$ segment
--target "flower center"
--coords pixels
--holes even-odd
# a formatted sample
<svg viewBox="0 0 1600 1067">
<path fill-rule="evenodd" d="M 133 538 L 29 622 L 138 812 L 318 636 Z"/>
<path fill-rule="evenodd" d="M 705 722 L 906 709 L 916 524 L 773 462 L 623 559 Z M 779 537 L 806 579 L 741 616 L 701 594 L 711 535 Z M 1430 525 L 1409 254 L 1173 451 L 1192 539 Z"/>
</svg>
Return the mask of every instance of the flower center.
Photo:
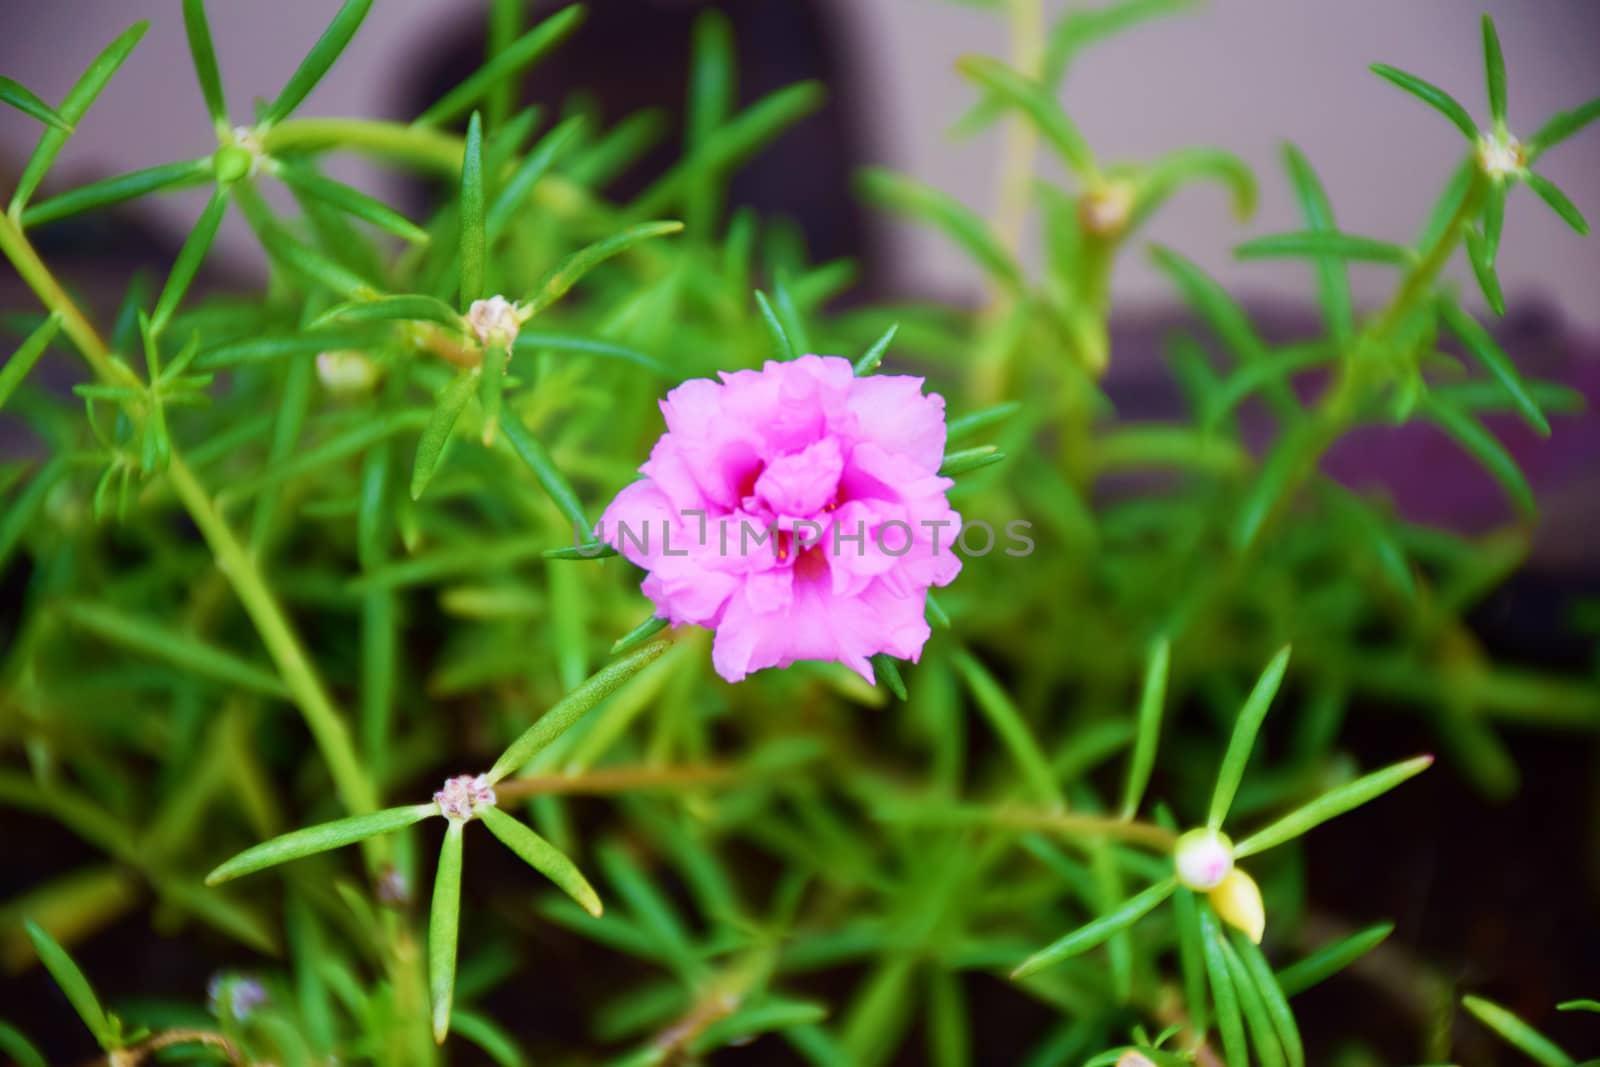
<svg viewBox="0 0 1600 1067">
<path fill-rule="evenodd" d="M 434 792 L 433 799 L 442 814 L 451 821 L 464 822 L 476 817 L 483 809 L 495 807 L 497 803 L 495 791 L 485 775 L 461 775 L 447 780 L 439 791 Z"/>
</svg>

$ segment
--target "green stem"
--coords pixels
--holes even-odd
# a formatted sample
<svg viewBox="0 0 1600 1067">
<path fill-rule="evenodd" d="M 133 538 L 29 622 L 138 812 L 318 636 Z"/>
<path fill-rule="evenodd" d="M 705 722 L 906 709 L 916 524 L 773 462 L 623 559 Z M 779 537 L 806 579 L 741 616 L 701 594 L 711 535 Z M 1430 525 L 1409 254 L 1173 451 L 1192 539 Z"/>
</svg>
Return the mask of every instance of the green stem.
<svg viewBox="0 0 1600 1067">
<path fill-rule="evenodd" d="M 167 471 L 172 487 L 211 548 L 219 570 L 227 578 L 257 628 L 321 750 L 344 806 L 354 815 L 378 810 L 376 793 L 358 761 L 344 723 L 333 706 L 291 626 L 253 561 L 175 447 Z M 62 316 L 63 327 L 102 382 L 142 389 L 142 384 L 130 368 L 116 360 L 86 317 L 41 260 L 27 238 L 10 218 L 0 218 L 0 249 L 48 309 Z M 382 846 L 368 851 L 369 861 L 378 862 Z"/>
<path fill-rule="evenodd" d="M 1483 208 L 1483 200 L 1489 190 L 1489 181 L 1480 168 L 1474 167 L 1472 178 L 1453 216 L 1441 230 L 1431 247 L 1422 254 L 1418 262 L 1408 273 L 1388 306 L 1368 328 L 1367 337 L 1377 340 L 1387 336 L 1414 307 L 1418 299 L 1425 294 L 1461 243 L 1465 229 Z"/>
<path fill-rule="evenodd" d="M 0 249 L 26 283 L 38 296 L 47 309 L 58 313 L 62 320 L 62 330 L 81 351 L 98 378 L 107 384 L 142 389 L 143 384 L 131 369 L 114 359 L 92 326 L 45 265 L 15 220 L 0 212 Z"/>
<path fill-rule="evenodd" d="M 365 814 L 378 809 L 376 792 L 362 769 L 346 725 L 332 703 L 294 631 L 250 555 L 223 518 L 212 499 L 176 450 L 171 457 L 167 473 L 171 486 L 211 548 L 219 570 L 228 578 L 300 709 L 326 763 L 343 805 L 351 814 Z"/>
<path fill-rule="evenodd" d="M 1365 345 L 1379 344 L 1392 333 L 1428 294 L 1436 280 L 1463 240 L 1464 231 L 1481 210 L 1490 183 L 1481 170 L 1476 170 L 1452 217 L 1406 275 L 1386 308 L 1365 327 L 1362 337 L 1341 362 L 1338 376 L 1321 398 L 1309 425 L 1303 428 L 1302 451 L 1287 485 L 1278 497 L 1268 522 L 1263 524 L 1261 532 L 1295 495 L 1306 479 L 1315 471 L 1324 452 L 1341 437 L 1361 410 L 1370 379 L 1369 366 L 1359 355 Z M 1262 541 L 1259 532 L 1251 543 Z"/>
<path fill-rule="evenodd" d="M 1031 200 L 1038 139 L 1037 128 L 1026 114 L 1016 114 L 1007 122 L 999 180 L 998 200 L 993 225 L 1002 245 L 1014 256 L 1019 252 L 1028 208 Z M 1042 0 L 1009 0 L 1009 17 L 1013 64 L 1024 77 L 1032 79 L 1039 77 L 1043 63 L 1044 41 Z"/>
</svg>

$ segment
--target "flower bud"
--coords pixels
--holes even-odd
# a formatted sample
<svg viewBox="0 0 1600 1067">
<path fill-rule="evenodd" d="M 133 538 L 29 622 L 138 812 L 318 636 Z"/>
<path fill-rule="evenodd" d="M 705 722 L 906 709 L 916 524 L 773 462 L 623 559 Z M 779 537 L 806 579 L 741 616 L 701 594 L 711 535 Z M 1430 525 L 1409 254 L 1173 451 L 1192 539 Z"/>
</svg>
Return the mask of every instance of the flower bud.
<svg viewBox="0 0 1600 1067">
<path fill-rule="evenodd" d="M 1078 204 L 1079 221 L 1084 231 L 1097 236 L 1113 236 L 1120 233 L 1126 226 L 1131 216 L 1134 203 L 1134 191 L 1130 182 L 1118 180 L 1098 186 L 1083 193 Z"/>
<path fill-rule="evenodd" d="M 1223 833 L 1209 828 L 1199 828 L 1187 832 L 1179 838 L 1174 848 L 1174 861 L 1178 879 L 1185 887 L 1198 892 L 1210 891 L 1219 885 L 1233 869 L 1232 841 Z"/>
<path fill-rule="evenodd" d="M 316 359 L 316 367 L 319 380 L 329 392 L 341 398 L 362 396 L 370 393 L 381 378 L 381 368 L 361 352 L 353 350 L 336 350 L 319 353 Z"/>
<path fill-rule="evenodd" d="M 1155 1067 L 1154 1063 L 1142 1053 L 1135 1049 L 1128 1049 L 1123 1051 L 1116 1061 L 1114 1067 Z"/>
<path fill-rule="evenodd" d="M 237 145 L 225 145 L 217 150 L 212 159 L 213 173 L 218 184 L 225 186 L 232 185 L 250 174 L 255 164 L 254 158 L 248 150 Z"/>
<path fill-rule="evenodd" d="M 1265 917 L 1262 895 L 1256 882 L 1241 869 L 1235 868 L 1208 894 L 1209 903 L 1223 921 L 1245 933 L 1253 943 L 1260 944 L 1264 933 Z"/>
<path fill-rule="evenodd" d="M 480 299 L 472 303 L 466 316 L 468 323 L 479 340 L 486 345 L 495 342 L 510 346 L 516 339 L 521 323 L 516 304 L 499 295 L 486 300 Z"/>
<path fill-rule="evenodd" d="M 1485 136 L 1479 138 L 1476 151 L 1478 165 L 1481 171 L 1496 182 L 1501 182 L 1522 172 L 1526 165 L 1526 157 L 1521 143 L 1514 137 L 1505 134 L 1498 136 Z"/>
<path fill-rule="evenodd" d="M 477 816 L 483 809 L 495 807 L 497 802 L 496 794 L 486 775 L 462 775 L 448 779 L 440 790 L 435 792 L 433 799 L 442 814 L 451 821 L 464 822 Z"/>
</svg>

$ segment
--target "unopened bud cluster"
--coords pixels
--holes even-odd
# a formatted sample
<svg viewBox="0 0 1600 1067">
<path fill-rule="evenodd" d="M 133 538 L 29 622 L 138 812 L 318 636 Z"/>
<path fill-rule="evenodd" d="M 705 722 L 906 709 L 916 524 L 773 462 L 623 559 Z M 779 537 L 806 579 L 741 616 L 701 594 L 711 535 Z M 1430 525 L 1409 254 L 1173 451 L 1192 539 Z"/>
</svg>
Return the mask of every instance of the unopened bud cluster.
<svg viewBox="0 0 1600 1067">
<path fill-rule="evenodd" d="M 1483 173 L 1498 182 L 1519 175 L 1526 167 L 1526 158 L 1521 142 L 1508 134 L 1480 137 L 1477 147 L 1478 164 Z"/>
<path fill-rule="evenodd" d="M 1078 204 L 1080 223 L 1086 232 L 1104 237 L 1113 236 L 1123 231 L 1131 218 L 1135 198 L 1132 183 L 1118 180 L 1096 187 L 1083 194 Z"/>
<path fill-rule="evenodd" d="M 466 318 L 469 325 L 480 342 L 486 345 L 497 343 L 509 347 L 515 340 L 520 329 L 521 322 L 516 304 L 497 294 L 491 298 L 475 300 L 470 306 Z"/>
<path fill-rule="evenodd" d="M 497 803 L 496 794 L 486 775 L 462 775 L 448 779 L 440 790 L 433 795 L 433 799 L 442 814 L 449 820 L 464 822 L 475 817 L 485 809 L 495 807 Z"/>
</svg>

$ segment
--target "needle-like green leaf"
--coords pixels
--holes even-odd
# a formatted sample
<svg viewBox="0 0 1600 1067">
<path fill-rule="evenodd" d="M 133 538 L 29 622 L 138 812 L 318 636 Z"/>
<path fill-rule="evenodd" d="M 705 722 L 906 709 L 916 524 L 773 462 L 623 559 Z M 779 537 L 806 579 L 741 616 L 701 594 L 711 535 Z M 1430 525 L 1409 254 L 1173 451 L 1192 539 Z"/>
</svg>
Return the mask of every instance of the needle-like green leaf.
<svg viewBox="0 0 1600 1067">
<path fill-rule="evenodd" d="M 887 687 L 897 700 L 904 702 L 908 699 L 908 693 L 896 660 L 887 654 L 876 654 L 871 657 L 871 662 L 878 680 Z"/>
<path fill-rule="evenodd" d="M 1278 652 L 1265 668 L 1241 709 L 1235 722 L 1228 746 L 1219 769 L 1209 809 L 1207 824 L 1212 829 L 1219 829 L 1225 819 L 1251 755 L 1259 729 L 1281 684 L 1290 656 L 1290 648 L 1286 647 Z"/>
<path fill-rule="evenodd" d="M 11 78 L 0 76 L 0 104 L 5 104 L 69 135 L 72 131 L 72 126 L 53 109 L 35 94 Z"/>
<path fill-rule="evenodd" d="M 1240 1004 L 1251 1043 L 1254 1047 L 1259 1067 L 1286 1067 L 1285 1055 L 1263 997 L 1227 936 L 1218 939 L 1217 947 L 1221 954 Z"/>
<path fill-rule="evenodd" d="M 1080 180 L 1091 180 L 1098 176 L 1098 169 L 1087 141 L 1053 96 L 1044 87 L 997 60 L 980 56 L 967 56 L 958 61 L 957 68 L 995 97 L 1026 113 L 1038 129 L 1041 135 Z"/>
<path fill-rule="evenodd" d="M 797 353 L 794 345 L 786 330 L 765 293 L 756 289 L 754 297 L 772 348 L 775 359 L 780 362 L 786 362 L 794 359 Z"/>
<path fill-rule="evenodd" d="M 976 659 L 966 652 L 956 654 L 955 663 L 979 708 L 1007 749 L 1037 801 L 1052 807 L 1062 807 L 1063 799 L 1050 765 L 1021 712 L 1006 691 Z"/>
<path fill-rule="evenodd" d="M 725 174 L 777 137 L 785 130 L 820 107 L 825 100 L 825 90 L 817 82 L 803 82 L 782 88 L 759 100 L 709 135 L 703 145 L 673 167 L 630 204 L 625 214 L 629 218 L 642 218 L 661 213 L 677 202 L 708 175 Z"/>
<path fill-rule="evenodd" d="M 148 23 L 141 20 L 125 31 L 101 52 L 68 93 L 56 112 L 66 127 L 52 126 L 45 130 L 23 170 L 8 210 L 14 217 L 20 214 L 49 170 L 67 139 L 69 130 L 78 123 L 148 29 Z"/>
<path fill-rule="evenodd" d="M 183 0 L 183 14 L 186 36 L 194 68 L 208 113 L 219 131 L 228 127 L 228 117 L 214 45 L 207 19 L 203 0 Z"/>
<path fill-rule="evenodd" d="M 69 600 L 60 607 L 63 617 L 71 624 L 117 646 L 172 665 L 189 674 L 217 682 L 227 687 L 246 690 L 276 699 L 286 699 L 290 692 L 277 674 L 194 636 L 166 625 L 158 619 L 136 615 L 108 605 Z"/>
<path fill-rule="evenodd" d="M 1504 183 L 1491 183 L 1486 195 L 1482 223 L 1482 230 L 1487 258 L 1491 265 L 1497 255 L 1504 227 L 1504 211 L 1508 189 Z"/>
<path fill-rule="evenodd" d="M 1230 931 L 1232 945 L 1243 965 L 1249 980 L 1258 995 L 1290 1067 L 1305 1067 L 1305 1050 L 1297 1023 L 1277 979 L 1260 948 L 1239 930 Z"/>
<path fill-rule="evenodd" d="M 567 258 L 520 304 L 522 317 L 525 322 L 557 301 L 569 291 L 589 272 L 607 260 L 646 240 L 682 232 L 683 224 L 677 221 L 657 221 L 633 226 L 582 249 Z"/>
<path fill-rule="evenodd" d="M 1197 908 L 1205 967 L 1213 998 L 1217 1027 L 1221 1035 L 1224 1059 L 1228 1067 L 1248 1067 L 1249 1063 L 1239 992 L 1235 987 L 1224 950 L 1223 934 L 1210 906 L 1203 905 Z"/>
<path fill-rule="evenodd" d="M 1285 997 L 1292 997 L 1336 974 L 1373 949 L 1393 932 L 1394 924 L 1385 922 L 1374 925 L 1324 947 L 1278 973 L 1277 982 Z"/>
<path fill-rule="evenodd" d="M 370 300 L 346 302 L 328 310 L 311 323 L 311 330 L 319 330 L 336 322 L 346 324 L 388 321 L 417 321 L 430 322 L 460 330 L 465 329 L 462 317 L 447 303 L 433 296 L 409 294 L 405 295 L 383 296 Z M 310 340 L 315 341 L 320 334 L 311 336 Z M 329 343 L 325 348 L 338 347 Z"/>
<path fill-rule="evenodd" d="M 607 696 L 662 655 L 672 645 L 667 640 L 645 646 L 623 659 L 615 661 L 593 675 L 575 690 L 551 708 L 508 747 L 487 774 L 490 784 L 496 782 L 524 766 L 539 752 L 564 733 Z"/>
<path fill-rule="evenodd" d="M 322 176 L 303 164 L 279 163 L 276 168 L 277 175 L 287 184 L 306 195 L 372 224 L 405 240 L 416 243 L 426 243 L 429 239 L 427 232 L 405 217 L 374 198 L 350 186 Z"/>
<path fill-rule="evenodd" d="M 1195 893 L 1181 886 L 1174 893 L 1174 912 L 1178 938 L 1179 958 L 1189 1024 L 1198 1032 L 1205 1032 L 1210 1014 L 1210 1001 L 1207 990 L 1204 952 L 1198 912 L 1200 906 Z"/>
<path fill-rule="evenodd" d="M 1442 319 L 1448 327 L 1461 341 L 1469 353 L 1478 360 L 1509 396 L 1530 426 L 1543 436 L 1548 436 L 1550 432 L 1549 424 L 1509 357 L 1484 327 L 1451 300 L 1441 300 L 1439 307 Z"/>
<path fill-rule="evenodd" d="M 479 816 L 490 831 L 513 852 L 553 882 L 591 915 L 598 918 L 604 911 L 599 897 L 589 882 L 569 858 L 522 823 L 497 808 L 485 808 Z"/>
<path fill-rule="evenodd" d="M 1150 254 L 1157 267 L 1171 279 L 1190 308 L 1201 317 L 1234 356 L 1243 364 L 1265 363 L 1270 359 L 1267 346 L 1238 302 L 1192 261 L 1170 249 L 1158 245 L 1151 247 Z M 1268 387 L 1266 395 L 1274 410 L 1281 417 L 1294 422 L 1300 415 L 1300 406 L 1286 382 L 1279 382 Z"/>
<path fill-rule="evenodd" d="M 154 193 L 180 189 L 202 184 L 211 177 L 212 165 L 209 157 L 160 165 L 91 183 L 30 205 L 22 214 L 24 227 L 33 227 Z"/>
<path fill-rule="evenodd" d="M 1524 147 L 1529 163 L 1533 162 L 1548 149 L 1570 137 L 1600 117 L 1600 95 L 1575 108 L 1555 114 L 1526 141 Z"/>
<path fill-rule="evenodd" d="M 1469 414 L 1428 395 L 1419 400 L 1419 411 L 1479 462 L 1495 480 L 1524 517 L 1531 517 L 1538 511 L 1533 492 L 1515 460 L 1485 427 Z"/>
<path fill-rule="evenodd" d="M 1388 242 L 1344 233 L 1306 231 L 1269 235 L 1247 241 L 1235 247 L 1235 256 L 1241 259 L 1294 258 L 1328 258 L 1361 262 L 1382 263 L 1409 267 L 1415 260 L 1415 254 L 1408 248 Z"/>
<path fill-rule="evenodd" d="M 592 526 L 586 516 L 580 498 L 539 441 L 524 425 L 514 411 L 506 411 L 500 415 L 500 424 L 513 450 L 528 467 L 551 500 L 574 525 L 575 529 L 590 531 Z"/>
<path fill-rule="evenodd" d="M 350 42 L 372 6 L 374 0 L 346 0 L 329 25 L 292 75 L 282 91 L 261 117 L 261 125 L 272 126 L 289 116 L 321 80 Z"/>
<path fill-rule="evenodd" d="M 439 126 L 458 118 L 480 103 L 496 86 L 526 71 L 570 36 L 584 22 L 585 8 L 575 4 L 552 14 L 509 45 L 423 112 L 413 123 L 418 126 Z"/>
<path fill-rule="evenodd" d="M 1023 279 L 1020 269 L 1010 255 L 997 241 L 986 222 L 948 194 L 932 187 L 887 170 L 870 168 L 859 174 L 857 181 L 863 196 L 877 206 L 920 221 L 938 230 L 969 255 L 988 275 L 1012 288 L 1022 288 Z"/>
<path fill-rule="evenodd" d="M 1004 422 L 1024 410 L 1024 405 L 1019 401 L 1009 401 L 962 416 L 950 420 L 947 426 L 947 440 L 954 440 Z"/>
<path fill-rule="evenodd" d="M 1464 231 L 1464 236 L 1469 262 L 1486 301 L 1497 315 L 1504 315 L 1506 307 L 1502 289 L 1495 270 L 1493 252 L 1483 234 L 1471 226 Z"/>
<path fill-rule="evenodd" d="M 659 633 L 669 625 L 668 619 L 652 615 L 614 642 L 610 649 L 610 654 L 614 656 L 629 653 Z"/>
<path fill-rule="evenodd" d="M 431 417 L 420 438 L 415 456 L 409 492 L 413 500 L 419 499 L 437 469 L 456 422 L 476 388 L 478 373 L 464 372 L 456 375 L 440 394 Z"/>
<path fill-rule="evenodd" d="M 1498 128 L 1503 128 L 1506 120 L 1506 69 L 1500 39 L 1491 15 L 1483 13 L 1481 21 L 1488 101 L 1492 119 Z"/>
<path fill-rule="evenodd" d="M 215 238 L 228 204 L 227 192 L 220 188 L 215 191 L 179 253 L 151 317 L 151 332 L 156 335 L 162 333 L 197 274 Z"/>
<path fill-rule="evenodd" d="M 737 66 L 733 27 L 726 14 L 714 8 L 705 8 L 694 22 L 684 136 L 686 153 L 691 156 L 702 149 L 732 112 L 736 102 L 737 84 Z M 689 185 L 684 212 L 690 233 L 704 240 L 715 236 L 722 175 L 705 168 L 696 173 Z"/>
<path fill-rule="evenodd" d="M 439 814 L 437 804 L 430 803 L 391 808 L 321 824 L 288 833 L 249 848 L 214 869 L 205 879 L 207 885 L 215 885 L 286 862 L 344 846 L 378 835 L 393 832 Z"/>
<path fill-rule="evenodd" d="M 1072 932 L 1026 959 L 1010 974 L 1013 979 L 1021 978 L 1098 946 L 1120 931 L 1128 928 L 1172 895 L 1179 885 L 1175 878 L 1168 878 L 1145 889 L 1115 909 Z"/>
<path fill-rule="evenodd" d="M 461 176 L 460 205 L 460 308 L 464 313 L 473 302 L 483 297 L 487 240 L 485 217 L 485 182 L 482 158 L 482 131 L 480 114 L 475 111 L 471 116 L 466 137 Z"/>
<path fill-rule="evenodd" d="M 1484 998 L 1469 995 L 1462 998 L 1462 1006 L 1478 1020 L 1543 1067 L 1573 1067 L 1575 1061 L 1560 1048 L 1506 1008 Z"/>
<path fill-rule="evenodd" d="M 533 351 L 544 350 L 585 355 L 620 361 L 643 368 L 659 376 L 668 377 L 672 375 L 671 369 L 659 359 L 633 348 L 605 340 L 573 334 L 524 330 L 518 334 L 514 347 L 515 351 Z"/>
<path fill-rule="evenodd" d="M 535 187 L 554 162 L 585 126 L 586 121 L 582 115 L 574 115 L 553 128 L 545 134 L 519 165 L 497 194 L 488 212 L 486 224 L 486 239 L 491 243 L 505 232 L 518 212 L 523 210 Z"/>
<path fill-rule="evenodd" d="M 870 374 L 877 370 L 899 329 L 899 324 L 892 324 L 866 351 L 854 364 L 854 374 L 859 377 Z"/>
<path fill-rule="evenodd" d="M 18 1067 L 49 1067 L 48 1063 L 41 1052 L 18 1030 L 5 1022 L 0 1022 L 0 1053 L 10 1057 Z"/>
<path fill-rule="evenodd" d="M 1371 66 L 1372 71 L 1421 100 L 1448 118 L 1469 141 L 1476 141 L 1478 134 L 1477 127 L 1464 107 L 1445 91 L 1416 76 L 1384 64 L 1378 63 Z"/>
<path fill-rule="evenodd" d="M 63 321 L 59 312 L 54 312 L 25 339 L 23 343 L 0 368 L 0 409 L 4 408 L 7 401 L 24 380 L 54 339 Z"/>
<path fill-rule="evenodd" d="M 24 918 L 24 926 L 40 961 L 102 1048 L 108 1048 L 113 1034 L 112 1026 L 93 989 L 74 960 L 50 934 L 32 920 Z"/>
<path fill-rule="evenodd" d="M 1335 788 L 1235 844 L 1234 855 L 1239 859 L 1270 849 L 1302 835 L 1318 825 L 1367 803 L 1425 770 L 1433 764 L 1434 756 L 1424 755 L 1392 765 Z"/>
<path fill-rule="evenodd" d="M 1004 461 L 1006 457 L 995 445 L 985 445 L 946 454 L 939 472 L 942 477 L 954 477 L 981 469 Z"/>
<path fill-rule="evenodd" d="M 449 820 L 440 853 L 431 904 L 428 931 L 428 976 L 432 1009 L 432 1031 L 436 1043 L 442 1044 L 448 1035 L 454 994 L 460 911 L 460 894 L 462 874 L 464 821 Z"/>
<path fill-rule="evenodd" d="M 1130 818 L 1137 812 L 1152 772 L 1160 735 L 1170 656 L 1170 644 L 1164 637 L 1153 642 L 1147 657 L 1138 712 L 1134 751 L 1130 759 L 1124 786 L 1121 813 L 1124 818 Z"/>
<path fill-rule="evenodd" d="M 1254 214 L 1258 193 L 1255 177 L 1249 166 L 1232 153 L 1212 148 L 1188 148 L 1169 153 L 1142 169 L 1135 181 L 1135 193 L 1132 214 L 1126 229 L 1131 230 L 1142 224 L 1182 187 L 1197 181 L 1216 181 L 1230 193 L 1233 216 L 1242 223 Z"/>
<path fill-rule="evenodd" d="M 1580 235 L 1588 235 L 1590 225 L 1580 211 L 1559 187 L 1539 174 L 1529 171 L 1523 177 L 1523 181 L 1565 222 Z"/>
</svg>

